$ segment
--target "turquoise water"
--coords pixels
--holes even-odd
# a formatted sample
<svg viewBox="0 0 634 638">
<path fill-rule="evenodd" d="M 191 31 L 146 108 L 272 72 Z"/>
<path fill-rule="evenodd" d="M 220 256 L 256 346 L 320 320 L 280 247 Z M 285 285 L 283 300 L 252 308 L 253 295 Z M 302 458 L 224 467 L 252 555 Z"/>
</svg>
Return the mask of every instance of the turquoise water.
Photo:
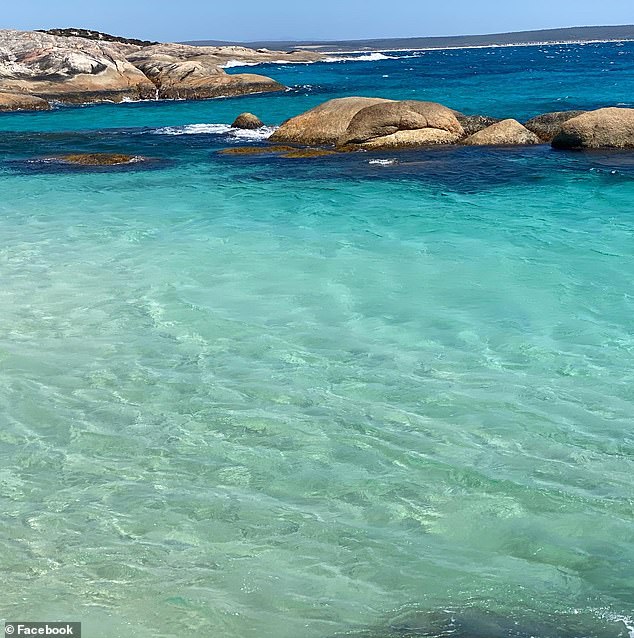
<svg viewBox="0 0 634 638">
<path fill-rule="evenodd" d="M 199 635 L 239 638 L 449 636 L 627 637 L 632 630 L 634 539 L 634 386 L 632 317 L 634 313 L 634 156 L 630 153 L 560 153 L 545 147 L 509 150 L 441 149 L 399 154 L 360 154 L 304 160 L 220 156 L 216 149 L 256 143 L 220 126 L 248 107 L 272 124 L 328 96 L 369 92 L 370 77 L 397 75 L 401 98 L 415 72 L 429 74 L 428 85 L 410 82 L 416 97 L 453 90 L 456 108 L 466 85 L 480 83 L 473 112 L 509 111 L 525 96 L 538 94 L 534 79 L 555 65 L 539 99 L 526 100 L 527 117 L 554 100 L 558 81 L 577 86 L 579 107 L 620 102 L 632 95 L 632 44 L 569 48 L 585 62 L 573 68 L 547 57 L 529 79 L 516 77 L 539 48 L 493 49 L 509 55 L 448 87 L 442 57 L 435 77 L 428 58 L 277 67 L 266 71 L 290 84 L 310 85 L 284 95 L 231 100 L 91 107 L 0 117 L 0 474 L 0 618 L 82 620 L 87 635 L 141 637 Z M 146 155 L 154 161 L 116 169 L 74 169 L 38 159 L 65 152 L 106 150 Z M 481 66 L 486 50 L 452 52 L 455 67 Z M 605 61 L 620 61 L 610 78 L 618 90 L 589 81 Z M 498 95 L 495 88 L 511 80 L 512 89 Z"/>
</svg>

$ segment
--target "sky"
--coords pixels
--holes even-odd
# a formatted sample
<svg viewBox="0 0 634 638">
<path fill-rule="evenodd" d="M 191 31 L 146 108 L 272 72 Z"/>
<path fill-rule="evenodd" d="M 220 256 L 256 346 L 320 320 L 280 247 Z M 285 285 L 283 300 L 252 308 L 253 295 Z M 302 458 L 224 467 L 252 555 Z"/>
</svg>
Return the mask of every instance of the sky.
<svg viewBox="0 0 634 638">
<path fill-rule="evenodd" d="M 279 40 L 324 40 L 479 34 L 571 26 L 623 24 L 634 24 L 634 0 L 532 0 L 528 2 L 513 0 L 454 0 L 442 2 L 434 0 L 256 0 L 111 0 L 96 3 L 85 0 L 27 0 L 23 2 L 4 1 L 0 16 L 0 28 L 30 29 L 61 27 L 82 27 L 130 37 L 164 41 L 207 39 L 234 41 Z"/>
</svg>

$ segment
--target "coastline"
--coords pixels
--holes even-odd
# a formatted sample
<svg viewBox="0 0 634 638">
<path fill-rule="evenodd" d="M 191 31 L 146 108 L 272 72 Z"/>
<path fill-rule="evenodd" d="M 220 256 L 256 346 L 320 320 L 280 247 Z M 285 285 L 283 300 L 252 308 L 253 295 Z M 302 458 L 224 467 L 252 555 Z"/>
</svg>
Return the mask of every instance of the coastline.
<svg viewBox="0 0 634 638">
<path fill-rule="evenodd" d="M 301 64 L 332 63 L 358 60 L 358 58 L 351 58 L 346 56 L 394 53 L 410 53 L 436 51 L 469 50 L 507 48 L 516 48 L 548 46 L 575 45 L 583 46 L 593 44 L 614 44 L 634 42 L 634 39 L 608 39 L 604 40 L 553 41 L 504 44 L 470 45 L 439 47 L 361 49 L 346 51 L 329 50 L 321 51 L 314 51 L 325 56 L 340 56 L 336 59 L 327 58 L 320 60 L 295 62 L 286 60 L 245 62 L 238 60 L 230 60 L 221 66 L 223 68 L 234 68 L 256 66 L 267 64 Z M 311 50 L 320 48 L 317 46 L 301 47 Z M 362 59 L 358 61 L 378 61 L 375 59 Z"/>
<path fill-rule="evenodd" d="M 556 46 L 570 44 L 578 45 L 615 43 L 634 42 L 634 39 L 577 40 L 573 41 L 566 40 L 558 41 L 548 41 L 519 43 L 499 44 L 469 45 L 438 47 L 407 48 L 385 49 L 367 49 L 343 52 L 341 51 L 317 51 L 326 55 L 350 53 L 377 53 L 419 51 L 467 50 L 472 49 L 505 48 L 545 46 Z"/>
<path fill-rule="evenodd" d="M 546 142 L 526 143 L 536 129 L 585 130 L 558 117 L 565 111 L 632 102 L 634 43 L 488 47 L 362 51 L 314 67 L 300 62 L 256 70 L 292 89 L 229 99 L 158 96 L 58 105 L 48 117 L 30 111 L 0 119 L 0 233 L 0 275 L 3 281 L 0 403 L 5 409 L 0 478 L 9 514 L 0 534 L 0 568 L 6 574 L 7 617 L 36 617 L 52 608 L 56 617 L 80 620 L 85 634 L 149 638 L 195 632 L 227 638 L 394 638 L 432 636 L 507 638 L 634 638 L 632 599 L 634 448 L 629 434 L 634 405 L 631 388 L 634 150 L 562 151 Z M 246 113 L 260 123 L 252 129 L 244 124 Z"/>
<path fill-rule="evenodd" d="M 461 44 L 442 46 L 399 48 L 384 47 L 369 49 L 316 51 L 314 46 L 288 51 L 264 48 L 253 49 L 242 46 L 196 46 L 170 43 L 139 46 L 117 42 L 105 42 L 73 36 L 60 36 L 39 32 L 22 32 L 14 30 L 0 30 L 0 42 L 11 54 L 12 62 L 3 63 L 3 75 L 0 90 L 0 111 L 46 110 L 59 103 L 70 104 L 177 99 L 194 100 L 220 98 L 285 91 L 288 87 L 267 76 L 241 71 L 228 74 L 226 70 L 269 65 L 309 65 L 313 63 L 373 62 L 394 57 L 402 58 L 415 57 L 433 51 L 485 50 L 532 47 L 583 46 L 597 44 L 621 45 L 634 40 L 613 38 L 490 44 Z M 86 74 L 87 65 L 100 69 L 97 73 Z M 67 69 L 64 60 L 74 60 Z"/>
</svg>

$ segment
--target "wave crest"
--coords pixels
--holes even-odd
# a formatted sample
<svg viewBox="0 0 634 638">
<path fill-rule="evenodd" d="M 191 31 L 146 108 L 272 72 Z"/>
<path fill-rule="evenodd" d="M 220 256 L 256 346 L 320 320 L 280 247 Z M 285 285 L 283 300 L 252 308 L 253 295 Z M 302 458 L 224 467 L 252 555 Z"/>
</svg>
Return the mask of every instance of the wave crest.
<svg viewBox="0 0 634 638">
<path fill-rule="evenodd" d="M 229 139 L 234 141 L 247 140 L 255 141 L 260 140 L 265 140 L 273 134 L 277 127 L 263 127 L 254 130 L 240 129 L 234 128 L 227 124 L 215 123 L 199 123 L 180 126 L 171 126 L 159 128 L 153 131 L 154 134 L 175 136 L 186 135 L 224 135 Z"/>
<path fill-rule="evenodd" d="M 320 61 L 327 62 L 338 62 L 361 61 L 376 61 L 394 59 L 398 59 L 394 56 L 389 56 L 379 52 L 370 53 L 361 55 L 351 55 L 331 56 Z"/>
</svg>

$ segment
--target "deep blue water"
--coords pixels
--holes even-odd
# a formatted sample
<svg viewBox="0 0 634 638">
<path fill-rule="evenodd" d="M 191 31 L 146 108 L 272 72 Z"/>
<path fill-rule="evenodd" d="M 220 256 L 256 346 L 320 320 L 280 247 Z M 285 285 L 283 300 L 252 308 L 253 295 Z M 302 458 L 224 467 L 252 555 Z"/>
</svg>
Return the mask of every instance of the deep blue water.
<svg viewBox="0 0 634 638">
<path fill-rule="evenodd" d="M 245 638 L 454 636 L 458 638 L 623 638 L 632 634 L 634 543 L 634 286 L 634 154 L 628 152 L 565 153 L 542 146 L 512 149 L 440 148 L 398 153 L 361 153 L 295 160 L 272 156 L 227 156 L 216 151 L 265 141 L 228 128 L 237 113 L 252 110 L 270 126 L 334 96 L 363 95 L 434 100 L 465 112 L 524 118 L 552 110 L 634 105 L 634 43 L 388 53 L 387 58 L 298 65 L 267 65 L 257 69 L 292 87 L 287 93 L 221 100 L 90 106 L 0 116 L 0 543 L 1 617 L 81 619 L 89 635 L 144 637 L 198 635 Z M 114 168 L 72 168 L 49 159 L 69 152 L 117 152 L 146 156 L 151 161 Z"/>
</svg>

